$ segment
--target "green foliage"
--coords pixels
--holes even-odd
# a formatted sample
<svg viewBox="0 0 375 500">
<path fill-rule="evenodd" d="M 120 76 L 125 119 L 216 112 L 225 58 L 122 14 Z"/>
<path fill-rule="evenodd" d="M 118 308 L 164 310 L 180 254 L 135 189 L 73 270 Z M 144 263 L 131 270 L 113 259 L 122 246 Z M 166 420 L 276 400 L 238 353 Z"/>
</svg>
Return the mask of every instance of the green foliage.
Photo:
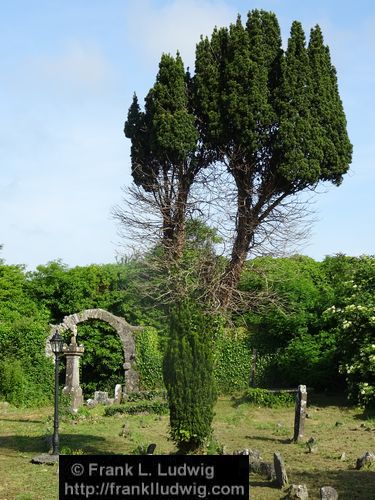
<svg viewBox="0 0 375 500">
<path fill-rule="evenodd" d="M 52 397 L 52 383 L 47 383 L 53 380 L 53 376 L 52 367 L 45 363 L 44 366 L 34 367 L 34 370 L 30 371 L 30 365 L 27 365 L 25 360 L 21 358 L 5 357 L 0 358 L 0 398 L 16 406 L 37 406 L 51 402 Z"/>
<path fill-rule="evenodd" d="M 327 309 L 324 314 L 327 330 L 337 339 L 336 345 L 340 366 L 340 371 L 346 378 L 350 399 L 360 405 L 366 407 L 375 407 L 375 309 L 374 305 L 375 261 L 374 257 L 361 257 L 357 258 L 338 255 L 335 261 L 331 258 L 324 262 L 328 272 L 335 278 L 339 280 L 339 284 L 336 297 L 336 304 Z"/>
<path fill-rule="evenodd" d="M 249 386 L 249 382 L 251 367 L 252 352 L 249 343 L 249 338 L 244 330 L 237 329 L 223 331 L 220 336 L 215 339 L 215 368 L 214 372 L 215 376 L 217 389 L 220 394 L 232 394 L 237 391 L 243 390 Z"/>
<path fill-rule="evenodd" d="M 1 368 L 0 383 L 0 397 L 7 399 L 15 405 L 24 405 L 33 406 L 51 401 L 53 379 L 51 362 L 46 358 L 44 353 L 46 336 L 48 331 L 48 315 L 46 309 L 36 304 L 28 295 L 25 276 L 22 266 L 14 266 L 0 265 L 0 364 Z"/>
<path fill-rule="evenodd" d="M 164 379 L 168 394 L 168 399 L 170 411 L 170 430 L 171 438 L 182 452 L 194 451 L 202 447 L 212 434 L 213 407 L 216 397 L 214 386 L 212 348 L 212 338 L 210 334 L 208 318 L 204 316 L 200 310 L 190 304 L 185 303 L 177 306 L 172 312 L 170 322 L 170 338 L 164 362 Z"/>
<path fill-rule="evenodd" d="M 85 452 L 81 449 L 73 449 L 65 446 L 60 450 L 60 454 L 63 455 L 85 455 Z"/>
<path fill-rule="evenodd" d="M 117 406 L 113 405 L 106 408 L 104 414 L 106 416 L 112 416 L 115 414 L 132 414 L 147 413 L 151 413 L 159 415 L 167 414 L 169 410 L 168 402 L 164 401 L 159 401 L 155 400 L 153 401 L 139 401 L 132 403 L 125 403 L 121 405 Z"/>
<path fill-rule="evenodd" d="M 273 362 L 268 368 L 268 379 L 272 386 L 298 386 L 302 380 L 304 384 L 314 387 L 314 389 L 321 390 L 328 387 L 332 388 L 339 383 L 338 378 L 338 368 L 335 354 L 337 348 L 334 336 L 322 332 L 318 335 L 311 335 L 306 333 L 292 339 L 285 348 L 279 351 L 278 355 L 273 358 Z"/>
<path fill-rule="evenodd" d="M 135 183 L 147 191 L 153 191 L 158 183 L 158 176 L 161 169 L 166 176 L 169 171 L 175 170 L 176 176 L 182 176 L 177 166 L 185 161 L 187 156 L 191 155 L 195 150 L 197 138 L 193 115 L 189 112 L 188 103 L 188 91 L 185 70 L 181 57 L 177 54 L 176 59 L 167 54 L 163 54 L 160 62 L 155 84 L 150 90 L 145 100 L 146 104 L 144 113 L 140 109 L 137 97 L 134 96 L 125 125 L 125 135 L 132 140 L 131 154 L 132 158 L 132 173 Z"/>
<path fill-rule="evenodd" d="M 149 327 L 144 329 L 136 335 L 136 365 L 135 367 L 139 374 L 141 388 L 150 390 L 163 387 L 162 362 L 163 357 L 159 345 L 159 337 L 155 328 Z"/>
<path fill-rule="evenodd" d="M 78 335 L 79 343 L 83 344 L 85 348 L 84 355 L 81 360 L 82 370 L 81 384 L 85 394 L 92 396 L 95 390 L 104 390 L 112 393 L 115 385 L 119 383 L 124 383 L 124 374 L 123 365 L 124 359 L 122 343 L 116 331 L 109 324 L 99 321 L 88 321 L 79 326 Z"/>
<path fill-rule="evenodd" d="M 246 403 L 257 406 L 263 407 L 274 408 L 278 408 L 292 406 L 295 402 L 295 394 L 286 392 L 270 392 L 269 390 L 257 388 L 248 388 L 244 393 L 239 399 L 235 398 L 236 404 L 241 404 Z"/>
<path fill-rule="evenodd" d="M 166 399 L 167 395 L 165 390 L 150 390 L 144 391 L 136 391 L 129 394 L 125 395 L 124 400 L 127 402 L 133 402 L 143 400 L 147 401 L 151 401 L 155 399 Z"/>
<path fill-rule="evenodd" d="M 308 257 L 296 255 L 291 257 L 274 259 L 270 257 L 260 257 L 248 262 L 241 278 L 240 288 L 246 291 L 254 291 L 260 294 L 264 294 L 266 298 L 258 309 L 245 314 L 244 318 L 252 333 L 252 343 L 262 352 L 273 352 L 280 347 L 284 347 L 294 338 L 305 334 L 318 332 L 320 328 L 319 318 L 322 313 L 332 302 L 334 295 L 334 291 L 332 286 L 319 263 Z"/>
</svg>

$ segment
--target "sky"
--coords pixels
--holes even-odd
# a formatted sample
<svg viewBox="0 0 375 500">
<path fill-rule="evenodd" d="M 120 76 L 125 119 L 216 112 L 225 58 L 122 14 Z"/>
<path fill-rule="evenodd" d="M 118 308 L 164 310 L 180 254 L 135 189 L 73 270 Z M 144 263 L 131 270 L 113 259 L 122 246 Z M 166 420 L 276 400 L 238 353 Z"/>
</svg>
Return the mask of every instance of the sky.
<svg viewBox="0 0 375 500">
<path fill-rule="evenodd" d="M 52 260 L 60 259 L 69 266 L 114 262 L 124 243 L 118 234 L 118 228 L 111 214 L 113 207 L 122 202 L 122 186 L 130 186 L 130 142 L 124 137 L 123 127 L 134 91 L 141 101 L 154 83 L 161 54 L 180 52 L 186 66 L 194 69 L 194 49 L 201 34 L 209 36 L 215 26 L 226 26 L 235 21 L 238 13 L 245 19 L 248 11 L 257 8 L 276 12 L 285 44 L 293 20 L 301 20 L 308 39 L 310 29 L 319 23 L 338 74 L 339 88 L 347 118 L 349 135 L 354 148 L 352 165 L 341 187 L 322 186 L 314 200 L 315 219 L 311 235 L 301 252 L 318 260 L 339 252 L 349 255 L 375 254 L 375 208 L 374 191 L 375 171 L 372 164 L 375 153 L 373 114 L 375 107 L 375 3 L 369 0 L 354 3 L 347 0 L 303 2 L 299 0 L 230 1 L 224 0 L 138 0 L 133 2 L 122 0 L 13 0 L 0 2 L 0 242 L 3 246 L 0 256 L 8 264 L 24 264 L 29 271 Z"/>
</svg>

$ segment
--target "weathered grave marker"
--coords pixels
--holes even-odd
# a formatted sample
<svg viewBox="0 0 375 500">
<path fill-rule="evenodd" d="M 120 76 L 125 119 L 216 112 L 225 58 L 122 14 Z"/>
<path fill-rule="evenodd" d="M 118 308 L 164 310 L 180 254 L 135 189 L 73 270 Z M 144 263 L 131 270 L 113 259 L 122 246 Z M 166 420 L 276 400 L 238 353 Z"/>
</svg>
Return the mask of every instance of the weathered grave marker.
<svg viewBox="0 0 375 500">
<path fill-rule="evenodd" d="M 297 442 L 304 437 L 304 428 L 306 415 L 307 397 L 307 391 L 305 385 L 299 385 L 297 390 L 295 410 L 294 432 L 293 441 Z"/>
<path fill-rule="evenodd" d="M 283 459 L 280 453 L 276 452 L 275 454 L 274 452 L 274 467 L 276 478 L 276 483 L 279 488 L 282 488 L 288 484 L 288 479 Z"/>
</svg>

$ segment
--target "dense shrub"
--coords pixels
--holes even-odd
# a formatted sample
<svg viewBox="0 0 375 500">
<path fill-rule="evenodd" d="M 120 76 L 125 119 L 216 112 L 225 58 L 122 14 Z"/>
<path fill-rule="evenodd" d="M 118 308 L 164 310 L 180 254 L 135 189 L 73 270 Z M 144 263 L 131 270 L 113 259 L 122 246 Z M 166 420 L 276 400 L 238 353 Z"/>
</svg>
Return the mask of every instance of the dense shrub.
<svg viewBox="0 0 375 500">
<path fill-rule="evenodd" d="M 53 382 L 53 367 L 51 361 L 45 357 L 45 342 L 48 332 L 48 313 L 45 308 L 34 302 L 27 294 L 26 280 L 23 266 L 12 266 L 0 265 L 0 398 L 6 399 L 16 405 L 29 405 L 33 406 L 51 401 Z"/>
<path fill-rule="evenodd" d="M 52 384 L 53 378 L 52 366 L 46 361 L 42 360 L 38 365 L 31 367 L 24 358 L 19 359 L 3 357 L 0 361 L 0 398 L 1 398 L 16 406 L 37 406 L 52 402 L 53 388 Z"/>
<path fill-rule="evenodd" d="M 277 408 L 290 406 L 295 403 L 295 394 L 287 392 L 272 392 L 266 389 L 254 388 L 248 388 L 240 398 L 235 398 L 236 404 L 241 404 L 246 403 L 262 407 Z"/>
<path fill-rule="evenodd" d="M 155 400 L 151 401 L 139 401 L 132 403 L 125 403 L 121 405 L 117 406 L 110 406 L 105 409 L 104 416 L 112 416 L 116 414 L 131 414 L 148 413 L 152 413 L 160 415 L 167 414 L 169 410 L 168 402 L 164 401 L 160 401 Z"/>
<path fill-rule="evenodd" d="M 210 332 L 210 321 L 198 310 L 190 304 L 181 304 L 172 311 L 170 323 L 170 338 L 164 362 L 164 379 L 168 394 L 170 413 L 170 434 L 180 451 L 185 452 L 195 451 L 204 445 L 212 434 L 213 407 L 216 399 L 213 371 L 212 340 Z"/>
</svg>

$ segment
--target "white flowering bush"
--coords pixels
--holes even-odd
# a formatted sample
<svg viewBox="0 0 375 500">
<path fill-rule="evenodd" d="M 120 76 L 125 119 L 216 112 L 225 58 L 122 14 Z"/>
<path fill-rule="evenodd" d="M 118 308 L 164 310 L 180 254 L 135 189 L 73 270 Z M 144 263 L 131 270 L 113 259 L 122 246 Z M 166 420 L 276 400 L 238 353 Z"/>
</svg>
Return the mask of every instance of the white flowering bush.
<svg viewBox="0 0 375 500">
<path fill-rule="evenodd" d="M 325 311 L 324 315 L 326 320 L 336 324 L 336 328 L 337 336 L 340 340 L 338 346 L 341 361 L 339 370 L 346 378 L 350 399 L 354 401 L 361 406 L 366 407 L 375 407 L 375 307 L 371 304 L 367 305 L 359 304 L 349 304 L 343 307 L 332 307 Z M 359 288 L 358 284 L 355 289 Z"/>
</svg>

